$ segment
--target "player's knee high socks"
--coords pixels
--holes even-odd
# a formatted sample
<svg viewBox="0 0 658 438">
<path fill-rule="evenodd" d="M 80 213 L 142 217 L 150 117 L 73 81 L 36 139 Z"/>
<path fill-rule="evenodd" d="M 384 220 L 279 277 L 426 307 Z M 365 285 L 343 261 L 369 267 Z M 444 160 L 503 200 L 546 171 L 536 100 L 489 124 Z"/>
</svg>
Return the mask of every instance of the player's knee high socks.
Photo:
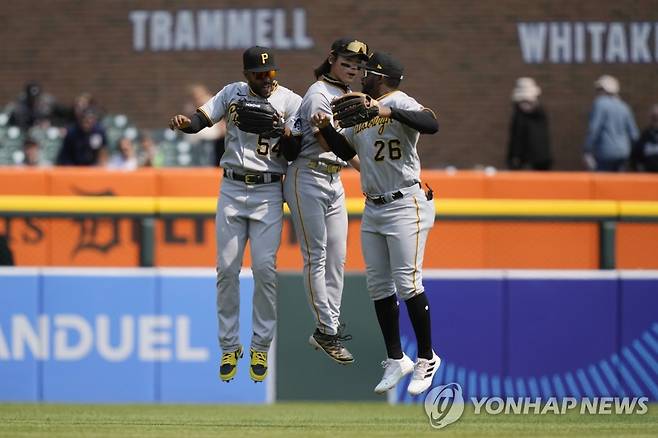
<svg viewBox="0 0 658 438">
<path fill-rule="evenodd" d="M 400 359 L 403 357 L 400 339 L 399 328 L 399 307 L 396 294 L 394 294 L 386 298 L 374 301 L 375 308 L 380 327 L 386 346 L 388 357 L 392 359 Z"/>
<path fill-rule="evenodd" d="M 431 330 L 429 304 L 425 293 L 420 294 L 405 301 L 407 309 L 417 339 L 418 347 L 418 358 L 432 359 Z"/>
</svg>

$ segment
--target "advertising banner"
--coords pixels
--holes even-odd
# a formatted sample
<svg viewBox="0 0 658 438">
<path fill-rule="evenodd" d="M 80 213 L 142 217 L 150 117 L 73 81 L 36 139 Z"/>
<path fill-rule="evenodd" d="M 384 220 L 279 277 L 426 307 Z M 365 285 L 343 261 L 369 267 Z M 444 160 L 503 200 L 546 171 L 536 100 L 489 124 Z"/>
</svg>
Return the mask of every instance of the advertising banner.
<svg viewBox="0 0 658 438">
<path fill-rule="evenodd" d="M 82 269 L 4 269 L 0 271 L 0 400 L 90 403 L 123 402 L 229 402 L 262 403 L 267 401 L 269 392 L 266 384 L 254 385 L 248 374 L 248 354 L 240 361 L 236 378 L 226 385 L 218 379 L 220 353 L 218 348 L 215 303 L 215 274 L 211 269 L 185 271 L 145 269 L 86 270 Z M 247 353 L 252 332 L 251 324 L 253 280 L 246 270 L 241 278 L 240 337 Z M 273 362 L 270 366 L 271 377 L 275 375 Z"/>
<path fill-rule="evenodd" d="M 432 313 L 432 341 L 443 361 L 433 381 L 433 386 L 455 382 L 461 386 L 464 398 L 497 397 L 563 398 L 620 397 L 645 397 L 658 401 L 658 274 L 626 271 L 486 271 L 462 272 L 462 278 L 453 278 L 458 275 L 440 272 L 423 278 Z M 416 342 L 414 332 L 405 311 L 401 311 L 401 334 L 406 354 L 416 359 Z M 406 376 L 391 396 L 391 401 L 402 402 L 418 401 L 406 392 L 410 376 Z"/>
</svg>

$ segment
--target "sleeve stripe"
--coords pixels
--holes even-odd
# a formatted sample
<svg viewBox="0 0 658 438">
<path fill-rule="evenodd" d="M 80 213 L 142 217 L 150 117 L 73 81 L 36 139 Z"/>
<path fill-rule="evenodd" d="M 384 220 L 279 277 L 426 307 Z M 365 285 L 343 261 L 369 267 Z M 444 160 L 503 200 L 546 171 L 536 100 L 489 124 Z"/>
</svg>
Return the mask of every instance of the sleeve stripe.
<svg viewBox="0 0 658 438">
<path fill-rule="evenodd" d="M 438 117 L 437 117 L 435 112 L 432 109 L 424 107 L 423 110 L 423 111 L 427 111 L 431 113 L 434 117 L 434 118 L 438 120 Z"/>
<path fill-rule="evenodd" d="M 209 122 L 210 126 L 214 126 L 214 122 L 212 120 L 204 110 L 200 107 L 198 109 L 197 107 L 197 112 L 201 113 L 206 119 Z"/>
</svg>

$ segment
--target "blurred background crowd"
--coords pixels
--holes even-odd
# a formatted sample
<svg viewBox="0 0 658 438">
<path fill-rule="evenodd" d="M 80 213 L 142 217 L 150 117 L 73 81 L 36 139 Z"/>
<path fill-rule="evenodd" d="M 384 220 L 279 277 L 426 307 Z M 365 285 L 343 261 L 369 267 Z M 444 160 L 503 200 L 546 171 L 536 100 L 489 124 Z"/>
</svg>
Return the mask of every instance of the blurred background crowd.
<svg viewBox="0 0 658 438">
<path fill-rule="evenodd" d="M 109 114 L 95 96 L 87 92 L 80 93 L 71 104 L 61 103 L 37 82 L 29 81 L 14 102 L 8 103 L 0 113 L 0 165 L 37 166 L 97 166 L 129 171 L 141 167 L 218 166 L 223 149 L 225 126 L 223 121 L 197 134 L 187 135 L 165 129 L 142 129 L 130 121 L 126 114 Z M 192 84 L 187 87 L 187 98 L 181 111 L 190 115 L 213 95 L 203 84 Z"/>
<path fill-rule="evenodd" d="M 302 94 L 313 80 L 312 69 L 326 57 L 331 42 L 340 36 L 352 36 L 369 44 L 371 50 L 392 52 L 407 68 L 400 88 L 437 113 L 441 127 L 440 135 L 420 141 L 419 152 L 425 168 L 636 171 L 656 172 L 658 159 L 657 118 L 658 9 L 655 0 L 587 0 L 576 5 L 570 0 L 531 2 L 524 0 L 476 1 L 472 2 L 408 0 L 402 9 L 398 2 L 343 0 L 309 6 L 297 0 L 231 2 L 227 0 L 192 0 L 183 5 L 141 0 L 113 2 L 112 9 L 100 0 L 47 2 L 28 0 L 8 9 L 0 35 L 9 44 L 2 46 L 3 80 L 0 84 L 0 165 L 90 165 L 129 169 L 144 166 L 216 166 L 222 150 L 223 125 L 191 137 L 165 129 L 172 114 L 192 112 L 226 84 L 242 79 L 241 53 L 253 44 L 274 48 L 280 69 L 277 77 L 284 86 Z"/>
<path fill-rule="evenodd" d="M 125 114 L 110 114 L 104 110 L 102 104 L 90 92 L 82 92 L 68 105 L 60 102 L 37 82 L 29 81 L 13 102 L 9 102 L 0 113 L 0 165 L 39 166 L 65 165 L 70 166 L 103 166 L 113 169 L 134 170 L 140 167 L 218 166 L 223 151 L 224 121 L 193 135 L 187 135 L 165 129 L 142 129 L 131 122 Z M 595 80 L 592 91 L 594 97 L 587 123 L 587 136 L 583 140 L 583 168 L 593 171 L 635 171 L 658 172 L 658 103 L 647 110 L 639 110 L 642 130 L 638 128 L 634 110 L 622 99 L 620 82 L 614 76 L 604 75 Z M 519 77 L 511 90 L 511 106 L 506 161 L 507 169 L 547 171 L 555 168 L 551 146 L 550 114 L 541 101 L 542 89 L 532 77 Z M 214 95 L 204 84 L 196 83 L 186 87 L 187 97 L 180 111 L 190 115 Z"/>
</svg>

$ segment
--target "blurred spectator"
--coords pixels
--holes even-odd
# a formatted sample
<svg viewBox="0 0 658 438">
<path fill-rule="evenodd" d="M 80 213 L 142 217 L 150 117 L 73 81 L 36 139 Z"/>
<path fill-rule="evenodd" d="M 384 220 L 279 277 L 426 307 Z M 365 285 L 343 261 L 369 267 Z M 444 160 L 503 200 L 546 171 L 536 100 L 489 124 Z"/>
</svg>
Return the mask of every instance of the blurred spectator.
<svg viewBox="0 0 658 438">
<path fill-rule="evenodd" d="M 41 147 L 37 141 L 31 138 L 27 138 L 24 142 L 23 147 L 23 166 L 36 167 L 41 166 L 45 164 L 41 158 Z"/>
<path fill-rule="evenodd" d="M 588 133 L 584 148 L 584 160 L 588 170 L 605 171 L 623 171 L 630 156 L 632 143 L 638 138 L 638 129 L 631 111 L 627 104 L 619 96 L 620 86 L 617 79 L 608 75 L 603 75 L 594 83 L 597 95 L 594 101 L 590 116 Z"/>
<path fill-rule="evenodd" d="M 26 130 L 35 125 L 48 126 L 55 106 L 55 100 L 51 95 L 44 93 L 40 85 L 35 82 L 30 82 L 25 85 L 24 91 L 14 103 L 10 105 L 10 113 L 9 124 L 20 128 Z"/>
<path fill-rule="evenodd" d="M 112 169 L 125 170 L 136 170 L 138 166 L 138 162 L 136 152 L 132 140 L 126 137 L 124 137 L 119 140 L 118 148 L 118 152 L 111 157 L 108 163 L 108 167 Z"/>
<path fill-rule="evenodd" d="M 84 112 L 80 118 L 68 131 L 64 139 L 56 161 L 57 165 L 71 165 L 76 166 L 103 165 L 107 157 L 106 146 L 107 142 L 105 132 L 98 122 L 98 114 L 94 111 L 89 109 Z"/>
<path fill-rule="evenodd" d="M 634 145 L 631 160 L 631 167 L 635 170 L 651 172 L 658 172 L 658 104 L 652 106 L 650 113 L 650 121 L 649 125 L 642 133 L 639 139 Z"/>
<path fill-rule="evenodd" d="M 86 111 L 91 110 L 95 111 L 100 119 L 101 112 L 96 100 L 93 95 L 87 92 L 84 92 L 77 96 L 74 101 L 73 110 L 74 117 L 77 121 Z"/>
<path fill-rule="evenodd" d="M 59 109 L 53 117 L 53 124 L 60 126 L 69 126 L 75 124 L 87 110 L 91 110 L 95 111 L 99 119 L 101 118 L 101 112 L 94 97 L 89 93 L 85 92 L 76 96 L 71 106 L 60 106 Z"/>
<path fill-rule="evenodd" d="M 158 146 L 153 139 L 151 135 L 143 132 L 141 142 L 141 148 L 138 160 L 140 167 L 162 167 L 164 159 L 160 151 Z"/>
<path fill-rule="evenodd" d="M 225 120 L 221 120 L 210 128 L 206 128 L 195 134 L 190 134 L 186 135 L 186 140 L 189 140 L 191 144 L 196 144 L 202 141 L 212 141 L 214 148 L 214 160 L 215 166 L 219 166 L 219 163 L 224 152 L 224 139 L 226 132 L 226 124 Z M 198 84 L 194 84 L 188 87 L 188 102 L 184 105 L 183 114 L 193 114 L 200 107 L 213 97 L 209 90 L 204 85 Z"/>
<path fill-rule="evenodd" d="M 532 78 L 524 77 L 518 78 L 512 93 L 512 100 L 514 104 L 509 136 L 507 163 L 509 168 L 515 170 L 527 168 L 535 170 L 550 170 L 552 163 L 547 116 L 539 101 L 541 89 Z"/>
</svg>

